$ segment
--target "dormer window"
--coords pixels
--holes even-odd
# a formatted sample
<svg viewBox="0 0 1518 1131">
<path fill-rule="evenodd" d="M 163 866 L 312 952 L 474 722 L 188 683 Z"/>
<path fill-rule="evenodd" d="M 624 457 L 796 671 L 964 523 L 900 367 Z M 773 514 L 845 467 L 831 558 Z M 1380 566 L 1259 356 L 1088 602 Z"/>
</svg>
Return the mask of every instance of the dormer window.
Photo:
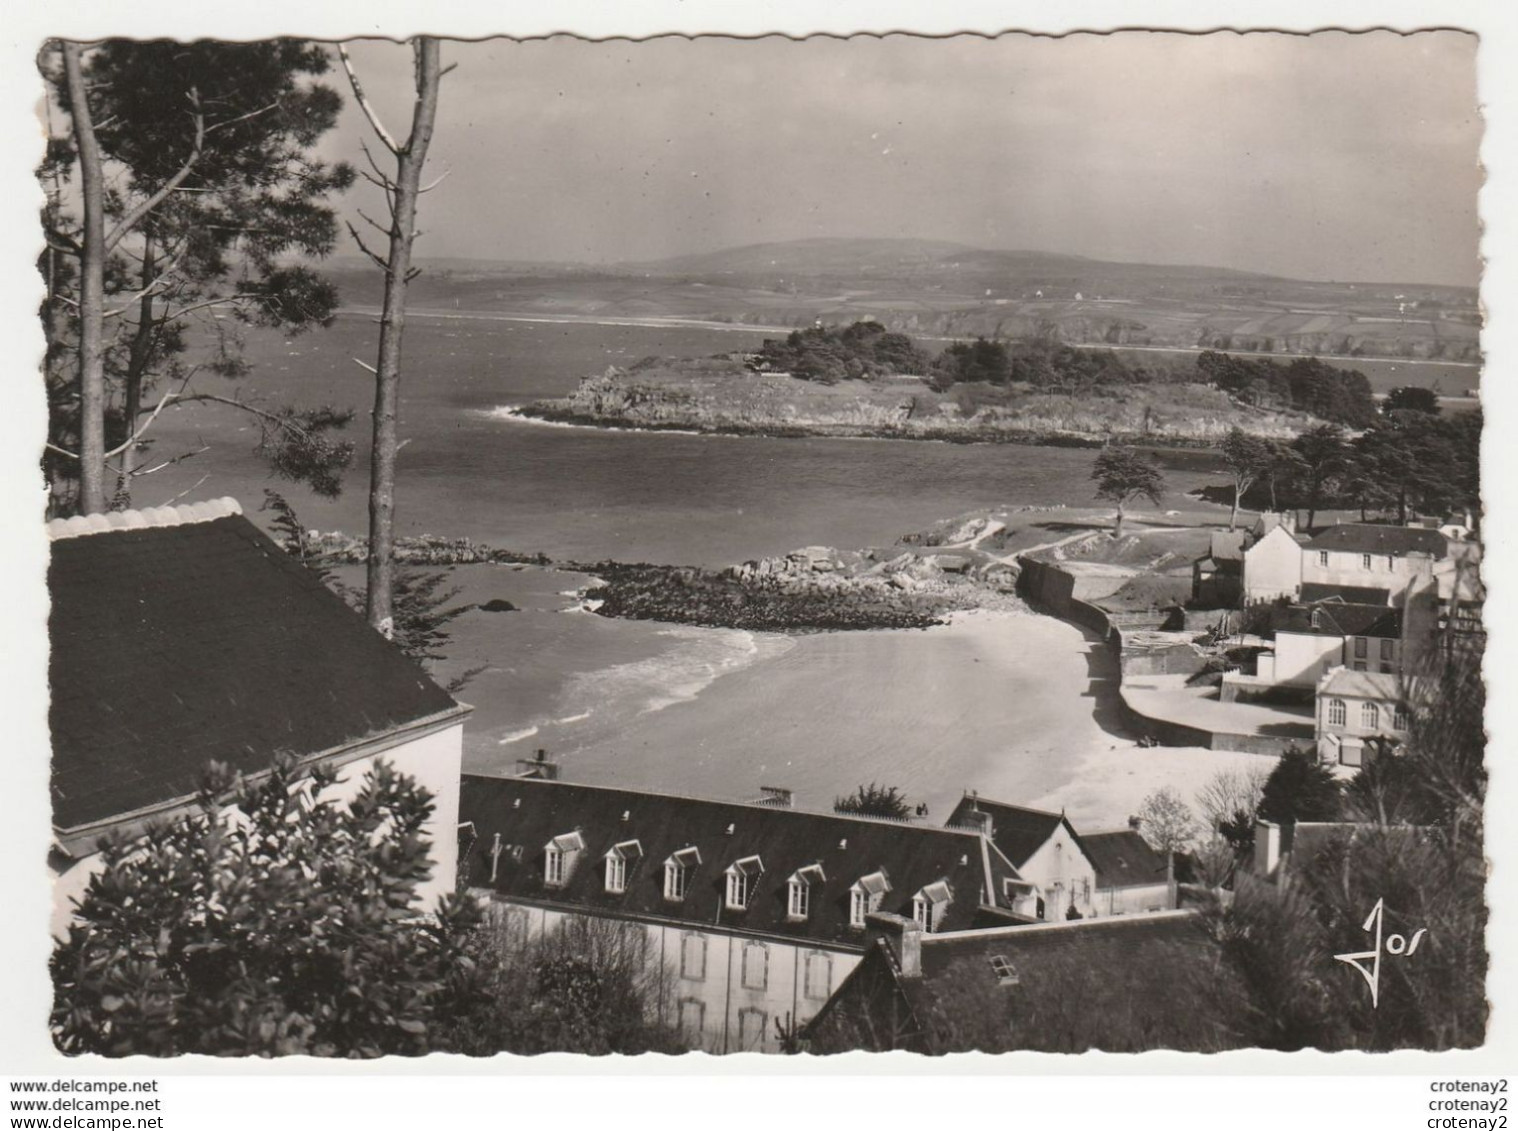
<svg viewBox="0 0 1518 1131">
<path fill-rule="evenodd" d="M 795 920 L 806 920 L 809 915 L 811 890 L 813 885 L 825 882 L 825 877 L 820 865 L 815 864 L 800 869 L 788 879 L 788 918 Z"/>
<path fill-rule="evenodd" d="M 625 892 L 629 869 L 642 855 L 642 849 L 638 840 L 628 840 L 613 846 L 605 855 L 605 889 L 608 893 L 621 894 Z"/>
<path fill-rule="evenodd" d="M 751 856 L 738 860 L 726 870 L 727 884 L 726 907 L 732 910 L 745 910 L 753 893 L 754 886 L 763 871 L 762 862 L 758 856 Z"/>
<path fill-rule="evenodd" d="M 865 915 L 878 911 L 884 897 L 890 890 L 890 884 L 884 872 L 880 871 L 863 877 L 850 888 L 850 927 L 861 928 L 865 926 Z"/>
<path fill-rule="evenodd" d="M 1019 984 L 1019 976 L 1014 966 L 1004 955 L 992 955 L 989 960 L 999 985 L 1005 986 Z"/>
<path fill-rule="evenodd" d="M 577 830 L 554 838 L 545 847 L 545 860 L 544 881 L 548 886 L 561 887 L 567 884 L 580 855 L 585 850 L 585 843 L 581 834 Z"/>
<path fill-rule="evenodd" d="M 691 846 L 675 852 L 665 861 L 664 898 L 670 901 L 680 901 L 684 899 L 689 887 L 691 874 L 701 862 L 699 853 L 695 847 Z"/>
<path fill-rule="evenodd" d="M 942 925 L 943 917 L 952 901 L 952 894 L 948 884 L 942 880 L 923 887 L 913 898 L 913 917 L 925 933 L 932 933 Z"/>
</svg>

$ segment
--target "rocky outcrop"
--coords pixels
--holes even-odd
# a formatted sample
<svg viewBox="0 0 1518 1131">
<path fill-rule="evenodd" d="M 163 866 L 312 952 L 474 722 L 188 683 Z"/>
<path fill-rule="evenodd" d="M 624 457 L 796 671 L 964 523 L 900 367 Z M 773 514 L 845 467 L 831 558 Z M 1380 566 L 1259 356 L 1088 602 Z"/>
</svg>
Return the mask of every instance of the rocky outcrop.
<svg viewBox="0 0 1518 1131">
<path fill-rule="evenodd" d="M 615 367 L 583 381 L 570 396 L 516 408 L 515 415 L 559 423 L 650 430 L 683 430 L 738 435 L 852 437 L 1097 446 L 1118 438 L 1181 444 L 1213 444 L 1235 426 L 1264 437 L 1289 438 L 1313 424 L 1312 418 L 1245 407 L 1220 391 L 1200 385 L 1138 385 L 1101 396 L 1056 393 L 1008 392 L 1004 403 L 963 404 L 951 393 L 938 393 L 920 379 L 908 377 L 845 381 L 830 385 L 775 373 L 753 372 L 734 362 L 721 365 L 711 359 L 702 368 L 693 361 L 671 361 L 626 371 Z"/>
</svg>

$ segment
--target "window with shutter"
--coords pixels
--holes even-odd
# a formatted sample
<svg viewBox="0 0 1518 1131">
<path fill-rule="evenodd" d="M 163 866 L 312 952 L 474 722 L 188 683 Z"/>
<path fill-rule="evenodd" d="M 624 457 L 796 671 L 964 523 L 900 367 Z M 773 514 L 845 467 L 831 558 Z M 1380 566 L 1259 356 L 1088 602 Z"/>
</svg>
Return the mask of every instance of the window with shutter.
<svg viewBox="0 0 1518 1131">
<path fill-rule="evenodd" d="M 688 932 L 682 935 L 681 948 L 681 978 L 693 981 L 704 981 L 706 976 L 707 937 L 698 933 Z"/>
<path fill-rule="evenodd" d="M 738 1011 L 738 1027 L 739 1051 L 761 1051 L 767 1036 L 766 1030 L 768 1019 L 766 1011 L 755 1008 L 743 1008 Z"/>
<path fill-rule="evenodd" d="M 741 983 L 744 989 L 764 991 L 768 986 L 768 946 L 764 943 L 751 941 L 744 944 L 742 955 Z"/>
<path fill-rule="evenodd" d="M 705 1004 L 697 999 L 687 998 L 680 1001 L 680 1026 L 681 1034 L 690 1045 L 701 1047 L 704 1025 Z"/>
<path fill-rule="evenodd" d="M 809 1000 L 825 1001 L 831 993 L 832 969 L 832 956 L 826 952 L 814 951 L 807 955 L 804 971 L 804 994 Z"/>
</svg>

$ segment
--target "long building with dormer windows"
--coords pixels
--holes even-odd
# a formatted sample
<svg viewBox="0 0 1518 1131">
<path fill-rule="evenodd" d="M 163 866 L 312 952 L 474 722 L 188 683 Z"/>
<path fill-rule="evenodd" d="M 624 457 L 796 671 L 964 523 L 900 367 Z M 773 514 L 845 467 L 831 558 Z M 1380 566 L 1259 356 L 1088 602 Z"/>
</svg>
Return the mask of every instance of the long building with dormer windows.
<svg viewBox="0 0 1518 1131">
<path fill-rule="evenodd" d="M 792 809 L 782 790 L 756 803 L 733 803 L 567 783 L 540 777 L 463 776 L 460 806 L 460 868 L 467 887 L 486 900 L 506 947 L 524 946 L 570 916 L 593 916 L 619 922 L 650 966 L 663 972 L 658 1010 L 665 1021 L 679 1026 L 693 1046 L 715 1053 L 779 1050 L 781 1029 L 791 1031 L 814 1016 L 865 953 L 865 916 L 879 911 L 906 916 L 932 934 L 1031 922 L 1038 895 L 987 836 L 975 830 Z"/>
</svg>

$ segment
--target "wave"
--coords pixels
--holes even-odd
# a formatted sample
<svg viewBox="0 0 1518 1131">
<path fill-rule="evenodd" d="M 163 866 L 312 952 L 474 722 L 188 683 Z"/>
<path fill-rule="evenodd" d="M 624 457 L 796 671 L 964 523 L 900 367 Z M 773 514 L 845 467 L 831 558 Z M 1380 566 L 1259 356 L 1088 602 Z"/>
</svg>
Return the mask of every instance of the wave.
<svg viewBox="0 0 1518 1131">
<path fill-rule="evenodd" d="M 764 658 L 779 655 L 794 645 L 793 639 L 775 634 L 757 634 L 742 630 L 673 626 L 655 634 L 671 641 L 671 647 L 656 656 L 572 676 L 560 700 L 571 707 L 594 701 L 598 713 L 627 716 L 647 714 L 693 699 L 722 676 L 737 672 Z"/>
<path fill-rule="evenodd" d="M 507 745 L 522 741 L 538 734 L 540 728 L 534 725 L 525 729 L 511 732 L 498 740 L 498 745 Z"/>
<path fill-rule="evenodd" d="M 622 434 L 656 432 L 672 435 L 697 436 L 726 435 L 730 438 L 753 438 L 745 435 L 733 435 L 689 429 L 663 428 L 654 429 L 631 426 L 617 426 L 587 423 L 575 423 L 547 420 L 525 414 L 522 406 L 502 405 L 489 409 L 476 410 L 493 419 L 510 421 L 535 426 L 559 429 L 586 430 L 609 434 Z"/>
<path fill-rule="evenodd" d="M 553 720 L 555 725 L 563 725 L 581 721 L 590 718 L 594 711 L 587 710 L 581 713 Z"/>
</svg>

